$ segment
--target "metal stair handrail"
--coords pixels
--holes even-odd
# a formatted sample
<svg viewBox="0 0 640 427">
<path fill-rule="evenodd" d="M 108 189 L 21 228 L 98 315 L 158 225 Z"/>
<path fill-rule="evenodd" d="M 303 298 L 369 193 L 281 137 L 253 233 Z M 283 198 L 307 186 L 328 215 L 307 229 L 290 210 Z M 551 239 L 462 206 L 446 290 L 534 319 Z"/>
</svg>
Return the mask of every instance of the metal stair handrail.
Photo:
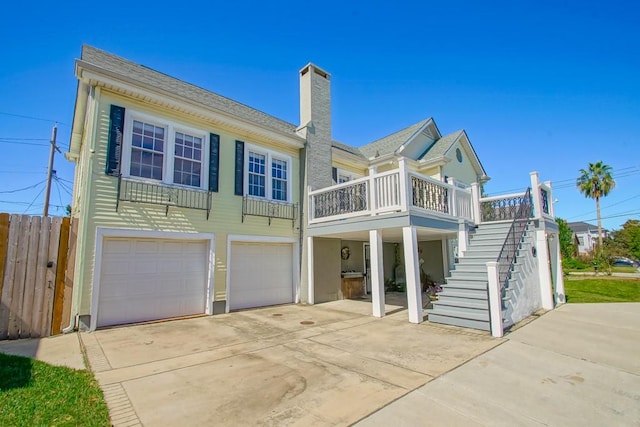
<svg viewBox="0 0 640 427">
<path fill-rule="evenodd" d="M 519 205 L 516 214 L 497 259 L 498 267 L 500 290 L 504 290 L 506 283 L 510 276 L 516 257 L 516 253 L 521 242 L 528 222 L 532 215 L 533 209 L 531 197 L 531 188 L 529 187 L 519 201 Z"/>
</svg>

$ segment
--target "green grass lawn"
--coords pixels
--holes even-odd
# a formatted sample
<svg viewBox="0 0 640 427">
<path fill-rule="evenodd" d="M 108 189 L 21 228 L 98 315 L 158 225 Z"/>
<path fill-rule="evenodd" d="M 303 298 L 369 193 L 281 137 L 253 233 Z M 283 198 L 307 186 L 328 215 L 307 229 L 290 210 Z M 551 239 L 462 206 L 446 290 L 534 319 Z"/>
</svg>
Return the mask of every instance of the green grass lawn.
<svg viewBox="0 0 640 427">
<path fill-rule="evenodd" d="M 568 303 L 574 303 L 618 302 L 640 302 L 640 279 L 632 279 L 616 278 L 607 276 L 607 278 L 593 277 L 574 278 L 572 275 L 565 283 L 565 291 Z"/>
<path fill-rule="evenodd" d="M 0 426 L 110 426 L 108 412 L 101 389 L 90 372 L 49 365 L 33 359 L 0 353 Z"/>
</svg>

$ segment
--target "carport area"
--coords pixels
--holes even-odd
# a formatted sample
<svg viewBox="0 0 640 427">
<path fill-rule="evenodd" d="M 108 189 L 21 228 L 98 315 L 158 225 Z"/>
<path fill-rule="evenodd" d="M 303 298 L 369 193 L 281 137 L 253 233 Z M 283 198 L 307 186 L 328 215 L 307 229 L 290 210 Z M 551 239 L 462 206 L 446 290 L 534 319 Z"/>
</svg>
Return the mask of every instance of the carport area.
<svg viewBox="0 0 640 427">
<path fill-rule="evenodd" d="M 257 425 L 347 425 L 357 421 L 426 383 L 503 342 L 482 332 L 426 323 L 417 325 L 406 322 L 406 308 L 389 306 L 391 314 L 383 318 L 370 317 L 370 303 L 344 300 L 314 306 L 284 305 L 214 316 L 100 330 L 80 335 L 89 362 L 105 392 L 113 423 L 117 425 Z"/>
</svg>

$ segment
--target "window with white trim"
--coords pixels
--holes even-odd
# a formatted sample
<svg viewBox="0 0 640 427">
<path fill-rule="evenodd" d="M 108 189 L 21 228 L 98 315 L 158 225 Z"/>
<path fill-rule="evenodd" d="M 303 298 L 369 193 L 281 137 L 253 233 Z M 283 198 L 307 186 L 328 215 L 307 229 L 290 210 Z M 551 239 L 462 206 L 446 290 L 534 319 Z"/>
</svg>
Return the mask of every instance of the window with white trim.
<svg viewBox="0 0 640 427">
<path fill-rule="evenodd" d="M 208 184 L 208 140 L 206 132 L 186 127 L 175 123 L 132 111 L 128 109 L 125 118 L 125 138 L 122 155 L 123 165 L 123 176 L 158 181 L 168 185 L 176 185 L 199 189 L 206 189 Z"/>
<path fill-rule="evenodd" d="M 270 200 L 286 202 L 291 202 L 291 157 L 269 150 L 253 146 L 247 144 L 247 148 L 245 152 L 245 192 L 248 196 Z"/>
</svg>

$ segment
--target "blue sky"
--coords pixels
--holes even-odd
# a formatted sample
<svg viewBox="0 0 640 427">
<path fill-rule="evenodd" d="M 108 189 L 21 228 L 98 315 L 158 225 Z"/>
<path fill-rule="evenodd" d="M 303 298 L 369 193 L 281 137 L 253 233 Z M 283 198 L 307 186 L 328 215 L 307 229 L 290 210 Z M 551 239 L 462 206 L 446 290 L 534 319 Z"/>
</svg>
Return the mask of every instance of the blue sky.
<svg viewBox="0 0 640 427">
<path fill-rule="evenodd" d="M 145 1 L 123 3 L 109 11 L 103 3 L 74 4 L 37 2 L 10 2 L 2 7 L 0 86 L 0 148 L 0 211 L 41 214 L 52 120 L 59 122 L 58 141 L 64 152 L 68 147 L 76 86 L 74 63 L 84 42 L 236 100 L 295 124 L 299 121 L 297 71 L 308 62 L 314 62 L 332 74 L 333 138 L 358 147 L 430 116 L 445 134 L 464 128 L 492 180 L 485 187 L 489 194 L 524 190 L 529 183 L 529 171 L 538 170 L 542 179 L 555 182 L 556 214 L 571 221 L 586 220 L 595 223 L 595 203 L 579 194 L 574 185 L 579 169 L 600 160 L 612 166 L 618 187 L 602 202 L 603 225 L 612 230 L 631 218 L 640 219 L 640 27 L 640 6 L 634 2 L 551 1 L 363 2 L 182 2 L 177 6 Z M 62 215 L 69 198 L 74 166 L 57 154 L 54 166 L 60 179 L 53 185 L 51 215 Z"/>
</svg>

